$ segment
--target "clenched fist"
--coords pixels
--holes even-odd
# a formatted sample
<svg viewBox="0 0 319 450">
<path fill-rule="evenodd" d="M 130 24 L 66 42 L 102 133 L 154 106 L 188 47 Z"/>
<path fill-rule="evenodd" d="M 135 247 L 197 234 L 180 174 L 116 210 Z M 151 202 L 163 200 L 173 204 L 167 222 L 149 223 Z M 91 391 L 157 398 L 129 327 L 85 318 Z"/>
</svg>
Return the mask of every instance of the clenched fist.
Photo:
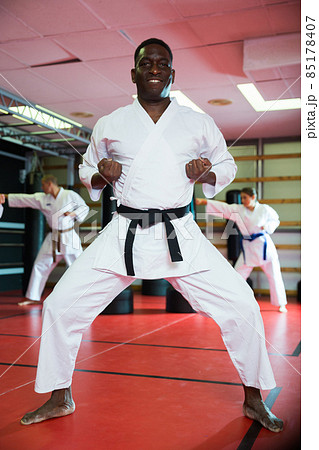
<svg viewBox="0 0 319 450">
<path fill-rule="evenodd" d="M 122 165 L 119 163 L 110 159 L 103 158 L 98 164 L 98 168 L 100 175 L 104 178 L 109 182 L 117 181 L 120 176 L 122 172 Z"/>
<path fill-rule="evenodd" d="M 99 172 L 94 174 L 91 179 L 91 184 L 94 189 L 103 189 L 106 184 L 111 183 L 118 180 L 122 172 L 122 165 L 119 163 L 111 159 L 103 158 L 98 164 L 98 168 Z"/>
<path fill-rule="evenodd" d="M 192 179 L 201 183 L 215 184 L 216 178 L 215 174 L 212 172 L 210 172 L 212 165 L 207 158 L 198 158 L 200 159 L 195 159 L 191 161 L 185 166 L 186 170 L 186 174 L 188 178 Z"/>
</svg>

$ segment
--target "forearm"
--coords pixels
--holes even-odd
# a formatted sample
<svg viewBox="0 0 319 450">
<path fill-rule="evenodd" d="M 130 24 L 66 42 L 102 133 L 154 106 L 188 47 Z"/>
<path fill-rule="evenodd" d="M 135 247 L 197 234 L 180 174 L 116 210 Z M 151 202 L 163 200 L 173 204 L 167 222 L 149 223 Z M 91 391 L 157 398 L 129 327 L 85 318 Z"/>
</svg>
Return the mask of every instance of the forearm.
<svg viewBox="0 0 319 450">
<path fill-rule="evenodd" d="M 41 205 L 40 204 L 37 194 L 8 194 L 7 198 L 9 207 L 22 208 L 29 207 L 35 209 L 39 209 Z"/>
<path fill-rule="evenodd" d="M 206 212 L 209 214 L 219 213 L 218 214 L 222 213 L 225 219 L 229 219 L 231 215 L 236 212 L 239 212 L 239 205 L 233 204 L 228 204 L 225 202 L 218 201 L 214 200 L 207 200 L 206 207 Z"/>
</svg>

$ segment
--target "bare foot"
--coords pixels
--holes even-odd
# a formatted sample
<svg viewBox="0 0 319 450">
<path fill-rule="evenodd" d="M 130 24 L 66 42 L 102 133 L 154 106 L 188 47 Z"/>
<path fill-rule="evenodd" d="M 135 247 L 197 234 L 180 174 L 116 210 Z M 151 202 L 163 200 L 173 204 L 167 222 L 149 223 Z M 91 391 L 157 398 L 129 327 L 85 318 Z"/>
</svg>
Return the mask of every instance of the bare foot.
<svg viewBox="0 0 319 450">
<path fill-rule="evenodd" d="M 52 418 L 62 417 L 71 414 L 75 411 L 75 404 L 72 398 L 71 387 L 70 388 L 57 390 L 53 391 L 50 399 L 38 409 L 32 412 L 26 413 L 21 420 L 21 424 L 25 425 L 29 425 L 34 423 L 38 423 Z"/>
<path fill-rule="evenodd" d="M 40 305 L 40 301 L 26 300 L 23 301 L 18 303 L 19 306 L 34 305 Z"/>
<path fill-rule="evenodd" d="M 283 305 L 279 307 L 279 312 L 283 313 L 287 313 L 288 311 L 285 305 Z"/>
<path fill-rule="evenodd" d="M 257 421 L 264 427 L 269 430 L 273 432 L 279 432 L 283 430 L 283 421 L 275 416 L 265 404 L 262 399 L 259 389 L 244 386 L 245 394 L 245 401 L 243 405 L 243 412 L 245 416 L 253 420 Z"/>
</svg>

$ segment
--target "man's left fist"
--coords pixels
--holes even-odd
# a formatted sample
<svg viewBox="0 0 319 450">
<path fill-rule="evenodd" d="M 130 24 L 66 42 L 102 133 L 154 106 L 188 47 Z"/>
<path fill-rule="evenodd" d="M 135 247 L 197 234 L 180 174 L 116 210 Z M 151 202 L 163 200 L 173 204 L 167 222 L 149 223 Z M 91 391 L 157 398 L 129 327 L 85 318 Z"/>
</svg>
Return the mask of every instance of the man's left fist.
<svg viewBox="0 0 319 450">
<path fill-rule="evenodd" d="M 211 162 L 206 158 L 198 158 L 200 159 L 195 159 L 191 161 L 185 166 L 186 170 L 186 174 L 188 178 L 198 181 L 202 183 L 205 183 L 207 178 L 209 177 L 209 173 L 212 166 Z"/>
</svg>

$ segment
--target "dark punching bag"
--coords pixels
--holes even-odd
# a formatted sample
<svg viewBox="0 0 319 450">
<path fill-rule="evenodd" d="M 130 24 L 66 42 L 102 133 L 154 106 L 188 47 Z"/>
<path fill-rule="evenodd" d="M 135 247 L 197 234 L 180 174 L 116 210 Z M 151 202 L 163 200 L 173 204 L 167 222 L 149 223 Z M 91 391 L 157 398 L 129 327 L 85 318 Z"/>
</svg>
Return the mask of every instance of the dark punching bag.
<svg viewBox="0 0 319 450">
<path fill-rule="evenodd" d="M 23 290 L 23 294 L 25 295 L 32 270 L 33 264 L 39 251 L 45 236 L 45 219 L 41 211 L 30 208 L 26 208 L 25 213 L 25 231 L 24 254 L 24 261 Z M 25 184 L 26 182 L 26 194 L 32 194 L 42 191 L 41 181 L 43 173 L 34 171 L 27 174 Z"/>
<path fill-rule="evenodd" d="M 227 242 L 227 254 L 228 260 L 232 261 L 234 265 L 239 256 L 241 250 L 240 239 L 240 233 L 237 226 L 234 222 L 229 220 L 227 224 L 227 229 L 231 231 L 231 233 L 228 237 Z M 240 190 L 231 190 L 226 192 L 226 202 L 229 204 L 240 204 L 241 202 L 240 194 Z"/>
<path fill-rule="evenodd" d="M 165 296 L 167 292 L 167 289 L 171 287 L 171 286 L 167 280 L 163 279 L 150 279 L 148 280 L 142 280 L 142 295 L 159 296 Z M 191 211 L 195 219 L 196 214 L 195 211 L 195 201 L 194 196 L 190 205 L 190 213 Z"/>
<path fill-rule="evenodd" d="M 133 312 L 133 291 L 131 287 L 128 287 L 119 294 L 100 314 L 127 314 Z M 102 228 L 104 228 L 112 219 L 113 212 L 117 211 L 116 210 L 116 201 L 109 198 L 113 196 L 113 188 L 111 184 L 107 184 L 103 190 L 102 199 Z"/>
</svg>

